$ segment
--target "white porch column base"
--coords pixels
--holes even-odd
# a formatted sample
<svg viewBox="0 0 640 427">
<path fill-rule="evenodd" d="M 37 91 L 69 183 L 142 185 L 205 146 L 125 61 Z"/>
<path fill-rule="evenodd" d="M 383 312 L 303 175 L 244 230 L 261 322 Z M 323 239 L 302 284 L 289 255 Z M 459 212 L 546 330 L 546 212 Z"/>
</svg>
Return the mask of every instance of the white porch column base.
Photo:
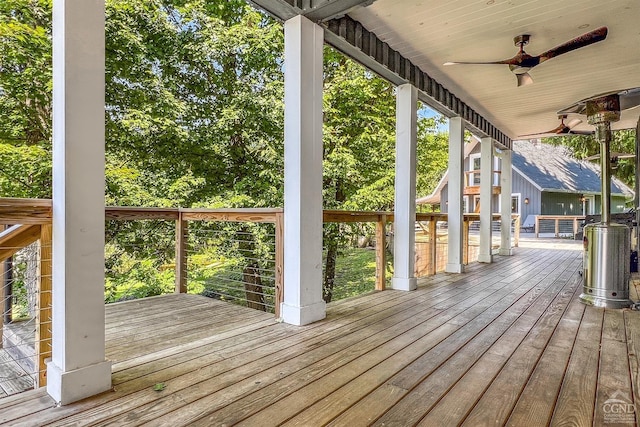
<svg viewBox="0 0 640 427">
<path fill-rule="evenodd" d="M 464 271 L 464 266 L 463 264 L 453 263 L 447 263 L 445 267 L 445 272 L 450 273 L 463 273 Z"/>
<path fill-rule="evenodd" d="M 51 361 L 47 362 L 47 393 L 58 403 L 63 405 L 77 401 L 103 392 L 111 388 L 111 370 L 112 364 L 109 360 L 96 364 L 83 367 L 79 369 L 65 372 Z"/>
<path fill-rule="evenodd" d="M 311 305 L 301 307 L 288 305 L 287 303 L 282 303 L 281 308 L 281 315 L 284 322 L 299 326 L 309 324 L 324 319 L 326 316 L 326 303 L 322 301 Z"/>
<path fill-rule="evenodd" d="M 417 289 L 417 278 L 404 278 L 392 277 L 392 289 L 397 290 L 409 291 Z"/>
<path fill-rule="evenodd" d="M 492 194 L 493 184 L 493 141 L 490 137 L 481 138 L 480 195 L 480 225 L 479 248 L 478 262 L 483 263 L 493 263 L 492 250 L 492 228 L 493 198 Z"/>
<path fill-rule="evenodd" d="M 451 117 L 449 121 L 449 170 L 447 220 L 448 224 L 448 261 L 444 271 L 451 273 L 460 273 L 464 272 L 463 256 L 463 206 L 462 202 L 464 181 L 463 177 L 464 171 L 464 120 L 460 117 Z"/>
<path fill-rule="evenodd" d="M 479 254 L 478 257 L 478 262 L 483 263 L 492 263 L 493 261 L 493 255 L 491 254 Z"/>
<path fill-rule="evenodd" d="M 322 187 L 323 173 L 322 169 L 323 155 L 322 127 L 323 109 L 323 28 L 302 16 L 297 16 L 285 22 L 284 87 L 285 102 L 284 121 L 284 296 L 281 315 L 284 322 L 296 325 L 304 325 L 324 318 L 326 305 L 323 299 L 322 248 L 323 226 Z"/>
<path fill-rule="evenodd" d="M 499 251 L 499 255 L 504 256 L 510 256 L 514 255 L 514 251 L 513 248 L 500 248 Z"/>
</svg>

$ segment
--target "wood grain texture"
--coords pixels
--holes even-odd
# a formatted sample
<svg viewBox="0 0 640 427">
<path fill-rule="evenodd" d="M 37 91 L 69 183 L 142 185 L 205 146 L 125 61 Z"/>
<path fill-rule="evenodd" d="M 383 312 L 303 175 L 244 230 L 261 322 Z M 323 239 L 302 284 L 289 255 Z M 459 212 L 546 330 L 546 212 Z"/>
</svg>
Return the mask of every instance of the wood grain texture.
<svg viewBox="0 0 640 427">
<path fill-rule="evenodd" d="M 387 266 L 386 255 L 386 226 L 387 220 L 386 215 L 381 215 L 379 221 L 376 222 L 376 229 L 375 240 L 376 244 L 375 248 L 376 252 L 376 281 L 375 288 L 377 291 L 381 291 L 385 290 L 386 284 L 386 270 Z"/>
<path fill-rule="evenodd" d="M 36 391 L 0 400 L 0 422 L 18 425 L 220 425 L 237 423 L 241 425 L 361 425 L 371 423 L 405 425 L 522 425 L 549 424 L 561 426 L 598 424 L 597 407 L 610 397 L 612 388 L 637 397 L 639 312 L 618 312 L 582 306 L 577 300 L 579 281 L 576 276 L 582 257 L 579 242 L 574 250 L 520 248 L 515 257 L 496 257 L 495 264 L 471 264 L 463 275 L 441 274 L 421 279 L 415 292 L 384 291 L 328 305 L 327 319 L 307 326 L 296 327 L 275 322 L 270 315 L 192 295 L 173 295 L 115 304 L 107 307 L 107 351 L 117 351 L 119 359 L 114 365 L 114 391 L 64 407 L 52 408 L 50 399 Z M 160 382 L 167 386 L 159 393 L 152 388 Z M 165 321 L 162 315 L 163 307 L 169 308 Z"/>
<path fill-rule="evenodd" d="M 593 307 L 586 307 L 564 377 L 553 416 L 550 425 L 555 426 L 573 426 L 578 427 L 593 424 L 593 411 L 597 380 L 597 376 L 604 310 Z"/>
<path fill-rule="evenodd" d="M 35 321 L 36 325 L 35 336 L 35 365 L 37 369 L 36 387 L 42 387 L 46 386 L 46 360 L 51 357 L 52 325 L 52 224 L 41 224 L 40 244 L 38 284 L 38 302 Z"/>
<path fill-rule="evenodd" d="M 175 293 L 187 293 L 187 263 L 188 255 L 187 251 L 188 233 L 188 221 L 186 221 L 180 217 L 175 221 Z"/>
<path fill-rule="evenodd" d="M 617 419 L 619 414 L 613 413 L 605 405 L 610 398 L 633 404 L 633 388 L 631 382 L 630 370 L 623 310 L 605 309 L 601 343 L 601 348 L 597 387 L 593 419 L 594 425 L 603 425 Z M 630 413 L 631 422 L 635 422 L 635 417 Z"/>
<path fill-rule="evenodd" d="M 4 261 L 25 247 L 37 241 L 40 237 L 40 225 L 32 224 L 23 224 L 21 225 L 16 225 L 2 232 L 0 239 L 0 262 Z"/>
</svg>

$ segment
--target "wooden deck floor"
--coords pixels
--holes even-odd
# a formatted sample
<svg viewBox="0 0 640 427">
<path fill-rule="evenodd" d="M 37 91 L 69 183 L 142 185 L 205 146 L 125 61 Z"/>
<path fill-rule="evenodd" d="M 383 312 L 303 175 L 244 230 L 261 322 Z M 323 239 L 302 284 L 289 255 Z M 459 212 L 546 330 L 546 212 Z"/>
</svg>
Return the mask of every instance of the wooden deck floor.
<svg viewBox="0 0 640 427">
<path fill-rule="evenodd" d="M 176 295 L 110 305 L 107 310 L 107 356 L 114 361 L 113 391 L 58 409 L 41 389 L 0 400 L 0 425 L 110 425 L 203 426 L 239 424 L 257 426 L 280 425 L 368 425 L 477 426 L 500 425 L 527 426 L 547 425 L 570 426 L 601 425 L 608 421 L 636 424 L 634 413 L 612 412 L 612 399 L 631 405 L 638 394 L 638 369 L 640 349 L 640 313 L 629 310 L 603 310 L 579 304 L 581 256 L 580 246 L 566 245 L 566 249 L 520 248 L 514 257 L 498 257 L 493 265 L 474 264 L 462 275 L 440 274 L 424 281 L 416 292 L 386 291 L 329 305 L 327 320 L 302 328 L 274 322 L 270 315 L 196 296 Z"/>
</svg>

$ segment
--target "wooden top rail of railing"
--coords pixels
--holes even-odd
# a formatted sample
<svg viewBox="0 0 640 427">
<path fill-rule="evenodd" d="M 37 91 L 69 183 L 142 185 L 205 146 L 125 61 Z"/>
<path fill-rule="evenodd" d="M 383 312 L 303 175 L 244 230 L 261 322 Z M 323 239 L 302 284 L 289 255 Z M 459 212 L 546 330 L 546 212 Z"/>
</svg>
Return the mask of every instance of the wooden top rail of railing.
<svg viewBox="0 0 640 427">
<path fill-rule="evenodd" d="M 107 206 L 105 210 L 105 219 L 114 220 L 179 220 L 249 222 L 262 222 L 271 223 L 275 222 L 276 215 L 284 213 L 282 208 L 223 208 L 219 209 L 197 208 L 124 207 Z M 34 199 L 0 198 L 0 224 L 43 224 L 50 223 L 52 216 L 52 204 L 50 199 Z M 393 212 L 378 211 L 360 211 L 324 210 L 323 215 L 324 222 L 379 222 L 384 215 L 386 222 L 393 222 L 394 218 Z M 447 221 L 447 213 L 416 213 L 416 221 Z M 479 213 L 464 213 L 465 220 L 479 220 Z M 500 219 L 500 214 L 493 214 L 493 219 Z M 516 218 L 518 214 L 511 217 Z"/>
<path fill-rule="evenodd" d="M 46 224 L 51 222 L 52 214 L 52 204 L 50 199 L 30 199 L 8 198 L 0 198 L 0 224 Z"/>
</svg>

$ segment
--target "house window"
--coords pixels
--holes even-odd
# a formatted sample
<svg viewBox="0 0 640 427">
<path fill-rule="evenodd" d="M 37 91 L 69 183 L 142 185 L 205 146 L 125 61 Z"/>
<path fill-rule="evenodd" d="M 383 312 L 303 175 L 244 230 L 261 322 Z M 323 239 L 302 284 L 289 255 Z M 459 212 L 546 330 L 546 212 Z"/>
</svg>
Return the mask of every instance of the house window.
<svg viewBox="0 0 640 427">
<path fill-rule="evenodd" d="M 513 194 L 511 198 L 511 213 L 514 214 L 520 214 L 520 199 L 521 195 L 519 194 Z"/>
<path fill-rule="evenodd" d="M 469 157 L 469 186 L 476 186 L 480 185 L 480 177 L 481 159 L 480 154 L 474 154 Z"/>
</svg>

